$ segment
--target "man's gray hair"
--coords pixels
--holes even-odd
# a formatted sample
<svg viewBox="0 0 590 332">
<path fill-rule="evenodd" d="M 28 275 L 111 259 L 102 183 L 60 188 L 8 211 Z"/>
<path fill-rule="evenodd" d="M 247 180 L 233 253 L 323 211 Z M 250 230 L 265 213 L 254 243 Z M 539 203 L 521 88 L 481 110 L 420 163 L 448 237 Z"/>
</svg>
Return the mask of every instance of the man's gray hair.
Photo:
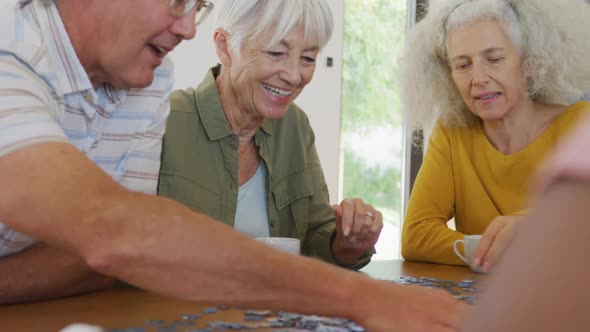
<svg viewBox="0 0 590 332">
<path fill-rule="evenodd" d="M 273 34 L 267 47 L 270 47 L 278 43 L 295 27 L 302 23 L 304 29 L 305 39 L 321 48 L 325 46 L 331 37 L 333 29 L 333 19 L 328 3 L 324 0 L 252 0 L 248 1 L 240 0 L 227 0 L 218 17 L 217 27 L 226 30 L 229 35 L 229 47 L 231 51 L 238 54 L 245 43 L 255 40 L 271 30 Z"/>
<path fill-rule="evenodd" d="M 587 26 L 590 15 L 590 7 L 582 1 L 578 0 L 549 1 L 545 0 L 439 0 L 431 2 L 431 7 L 424 19 L 415 25 L 408 35 L 407 46 L 400 61 L 403 109 L 407 111 L 411 127 L 418 128 L 428 127 L 438 120 L 448 126 L 456 125 L 465 126 L 473 124 L 476 118 L 467 108 L 451 77 L 447 48 L 447 33 L 455 27 L 481 20 L 492 19 L 501 23 L 510 39 L 521 52 L 525 66 L 530 69 L 529 94 L 533 100 L 550 103 L 567 104 L 580 98 L 585 92 L 590 91 L 590 40 Z"/>
</svg>

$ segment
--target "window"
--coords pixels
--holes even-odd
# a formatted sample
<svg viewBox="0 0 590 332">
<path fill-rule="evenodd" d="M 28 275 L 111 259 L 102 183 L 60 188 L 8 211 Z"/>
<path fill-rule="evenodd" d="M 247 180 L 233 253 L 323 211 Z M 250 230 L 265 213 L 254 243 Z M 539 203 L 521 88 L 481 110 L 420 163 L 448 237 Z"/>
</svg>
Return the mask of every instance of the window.
<svg viewBox="0 0 590 332">
<path fill-rule="evenodd" d="M 360 197 L 372 204 L 384 214 L 384 228 L 377 246 L 377 254 L 372 258 L 376 260 L 396 259 L 400 258 L 400 244 L 401 218 L 403 209 L 402 200 L 402 170 L 404 138 L 403 117 L 399 99 L 399 89 L 396 75 L 399 56 L 404 46 L 408 12 L 407 0 L 345 0 L 344 17 L 344 47 L 342 81 L 342 113 L 341 150 L 343 157 L 343 185 L 342 189 L 344 197 Z"/>
</svg>

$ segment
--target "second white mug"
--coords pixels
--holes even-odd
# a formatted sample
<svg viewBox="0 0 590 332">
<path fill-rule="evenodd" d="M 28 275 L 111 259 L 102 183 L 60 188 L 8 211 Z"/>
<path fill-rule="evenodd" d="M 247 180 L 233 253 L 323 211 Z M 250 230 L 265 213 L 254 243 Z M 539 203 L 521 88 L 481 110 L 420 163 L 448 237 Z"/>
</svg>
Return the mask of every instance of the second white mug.
<svg viewBox="0 0 590 332">
<path fill-rule="evenodd" d="M 475 272 L 481 273 L 485 273 L 482 268 L 473 265 L 473 255 L 478 246 L 482 235 L 466 235 L 463 240 L 456 240 L 453 245 L 453 249 L 456 255 L 460 258 L 467 264 L 469 265 L 471 269 Z M 463 244 L 463 251 L 465 255 L 463 255 L 459 252 L 458 247 L 459 242 Z"/>
</svg>

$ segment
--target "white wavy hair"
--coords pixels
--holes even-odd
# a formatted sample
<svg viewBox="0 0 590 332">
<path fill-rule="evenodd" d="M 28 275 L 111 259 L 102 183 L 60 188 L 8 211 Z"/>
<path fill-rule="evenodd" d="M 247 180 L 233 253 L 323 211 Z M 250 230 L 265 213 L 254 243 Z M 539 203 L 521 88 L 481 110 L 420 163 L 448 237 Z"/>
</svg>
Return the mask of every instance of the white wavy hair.
<svg viewBox="0 0 590 332">
<path fill-rule="evenodd" d="M 582 0 L 439 0 L 431 2 L 431 8 L 425 17 L 409 32 L 406 47 L 400 61 L 401 97 L 403 107 L 408 113 L 409 123 L 412 129 L 429 128 L 437 119 L 445 126 L 468 126 L 473 124 L 476 118 L 467 108 L 452 79 L 447 50 L 447 32 L 458 26 L 486 19 L 494 19 L 501 23 L 514 44 L 521 52 L 525 66 L 531 69 L 532 75 L 529 81 L 529 95 L 532 100 L 566 105 L 582 97 L 583 93 L 590 91 L 590 37 L 588 33 L 588 24 L 590 16 L 590 7 Z"/>
<path fill-rule="evenodd" d="M 226 30 L 229 35 L 229 47 L 232 52 L 239 54 L 245 42 L 256 40 L 268 31 L 273 31 L 274 33 L 267 47 L 272 47 L 278 43 L 295 27 L 302 23 L 304 28 L 305 40 L 321 48 L 325 46 L 331 37 L 333 30 L 333 17 L 329 6 L 326 0 L 226 0 L 217 20 L 217 27 Z"/>
</svg>

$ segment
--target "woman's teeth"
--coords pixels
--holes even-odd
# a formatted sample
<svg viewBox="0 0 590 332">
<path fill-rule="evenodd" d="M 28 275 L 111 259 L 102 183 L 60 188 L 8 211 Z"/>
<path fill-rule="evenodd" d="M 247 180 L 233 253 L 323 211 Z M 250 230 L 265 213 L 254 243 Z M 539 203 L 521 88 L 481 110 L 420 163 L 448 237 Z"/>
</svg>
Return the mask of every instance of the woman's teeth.
<svg viewBox="0 0 590 332">
<path fill-rule="evenodd" d="M 490 99 L 492 98 L 500 95 L 500 93 L 497 93 L 489 95 L 482 97 L 477 98 L 475 99 L 484 100 Z"/>
<path fill-rule="evenodd" d="M 279 96 L 288 96 L 293 92 L 289 91 L 283 90 L 272 87 L 266 84 L 262 83 L 262 86 L 268 91 L 272 94 Z"/>
</svg>

